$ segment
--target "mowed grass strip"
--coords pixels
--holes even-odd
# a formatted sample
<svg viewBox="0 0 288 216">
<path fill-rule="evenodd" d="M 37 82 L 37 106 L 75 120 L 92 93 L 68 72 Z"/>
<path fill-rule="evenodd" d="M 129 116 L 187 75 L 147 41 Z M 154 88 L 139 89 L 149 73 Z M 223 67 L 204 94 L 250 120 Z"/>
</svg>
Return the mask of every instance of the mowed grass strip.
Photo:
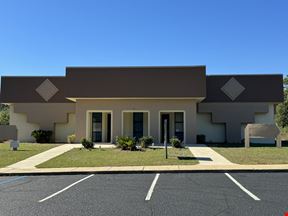
<svg viewBox="0 0 288 216">
<path fill-rule="evenodd" d="M 213 149 L 229 160 L 234 163 L 251 165 L 258 164 L 288 164 L 288 147 L 276 148 L 278 147 L 253 147 L 247 148 L 237 147 L 233 148 L 225 147 L 214 147 Z"/>
<path fill-rule="evenodd" d="M 10 148 L 9 144 L 4 143 L 0 143 L 0 167 L 4 167 L 12 164 L 37 154 L 55 147 L 60 145 L 54 144 L 38 144 L 30 143 L 32 144 L 25 143 L 21 143 L 20 146 L 17 151 L 14 151 L 10 150 Z"/>
<path fill-rule="evenodd" d="M 198 163 L 189 150 L 190 149 L 168 149 L 169 158 L 165 159 L 165 149 L 147 149 L 144 151 L 123 151 L 119 149 L 94 149 L 90 151 L 85 149 L 74 149 L 67 152 L 44 163 L 37 166 L 39 168 L 49 168 L 72 167 L 91 167 L 114 166 L 137 166 L 160 165 L 192 165 Z M 182 159 L 177 158 L 182 156 Z"/>
</svg>

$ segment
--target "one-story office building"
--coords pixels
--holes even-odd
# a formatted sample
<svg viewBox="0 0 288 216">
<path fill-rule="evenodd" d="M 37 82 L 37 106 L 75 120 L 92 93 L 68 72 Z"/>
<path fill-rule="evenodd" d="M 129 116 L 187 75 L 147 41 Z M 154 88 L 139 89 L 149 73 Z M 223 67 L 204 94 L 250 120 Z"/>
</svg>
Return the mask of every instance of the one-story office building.
<svg viewBox="0 0 288 216">
<path fill-rule="evenodd" d="M 244 136 L 244 128 L 247 123 L 261 123 L 274 124 L 275 106 L 283 100 L 283 82 L 282 75 L 206 75 L 206 66 L 175 66 L 171 67 L 66 67 L 66 76 L 32 77 L 16 77 L 1 76 L 1 91 L 0 102 L 10 105 L 10 125 L 15 125 L 17 129 L 17 136 L 20 141 L 35 141 L 31 136 L 31 132 L 38 129 L 49 130 L 53 131 L 54 142 L 66 142 L 66 137 L 71 134 L 75 134 L 78 141 L 85 137 L 95 142 L 109 143 L 115 141 L 116 136 L 125 135 L 138 138 L 147 135 L 153 136 L 155 143 L 163 143 L 164 137 L 164 121 L 168 124 L 168 137 L 176 136 L 187 144 L 196 143 L 197 135 L 205 135 L 206 142 L 221 143 L 240 143 Z"/>
</svg>

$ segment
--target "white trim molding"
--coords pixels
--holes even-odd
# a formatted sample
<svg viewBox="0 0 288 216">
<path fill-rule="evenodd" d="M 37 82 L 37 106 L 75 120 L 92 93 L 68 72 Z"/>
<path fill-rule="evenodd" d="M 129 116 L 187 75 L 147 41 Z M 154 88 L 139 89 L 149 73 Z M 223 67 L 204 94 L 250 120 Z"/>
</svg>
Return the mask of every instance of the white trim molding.
<svg viewBox="0 0 288 216">
<path fill-rule="evenodd" d="M 78 101 L 76 100 L 143 100 L 141 99 L 146 100 L 197 100 L 201 101 L 205 99 L 205 97 L 118 97 L 104 98 L 98 97 L 92 98 L 86 97 L 88 98 L 83 97 L 79 98 L 71 97 L 67 97 L 65 98 L 71 101 L 76 102 Z"/>
</svg>

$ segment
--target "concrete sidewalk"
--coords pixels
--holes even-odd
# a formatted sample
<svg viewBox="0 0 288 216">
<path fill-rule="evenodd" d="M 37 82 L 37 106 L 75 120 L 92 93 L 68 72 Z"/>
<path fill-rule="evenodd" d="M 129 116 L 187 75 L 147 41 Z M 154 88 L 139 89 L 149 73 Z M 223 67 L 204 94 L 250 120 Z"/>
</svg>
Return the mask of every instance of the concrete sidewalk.
<svg viewBox="0 0 288 216">
<path fill-rule="evenodd" d="M 21 169 L 19 170 L 26 169 L 35 169 L 36 166 L 47 161 L 64 153 L 74 148 L 80 148 L 83 146 L 80 144 L 63 144 L 63 145 L 53 148 L 38 154 L 30 157 L 26 159 L 13 164 L 6 167 L 6 168 L 11 169 Z M 101 148 L 115 148 L 115 145 L 103 144 L 99 145 L 96 145 L 93 147 L 98 148 L 101 146 Z"/>
<path fill-rule="evenodd" d="M 7 166 L 7 168 L 18 169 L 32 169 L 36 167 L 37 165 L 42 163 L 53 158 L 62 154 L 74 148 L 79 147 L 80 147 L 79 144 L 65 144 L 48 150 L 38 154 L 30 157 L 24 160 L 18 162 L 14 164 Z"/>
<path fill-rule="evenodd" d="M 234 165 L 234 164 L 218 153 L 211 148 L 203 144 L 195 144 L 193 145 L 189 145 L 189 149 L 194 156 L 198 159 L 200 165 Z"/>
</svg>

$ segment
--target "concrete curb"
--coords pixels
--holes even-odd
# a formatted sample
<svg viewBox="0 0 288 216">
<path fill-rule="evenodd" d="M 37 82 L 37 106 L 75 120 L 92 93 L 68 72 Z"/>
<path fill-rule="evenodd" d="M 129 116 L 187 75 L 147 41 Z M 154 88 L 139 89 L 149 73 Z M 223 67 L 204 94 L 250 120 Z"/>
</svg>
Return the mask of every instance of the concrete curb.
<svg viewBox="0 0 288 216">
<path fill-rule="evenodd" d="M 174 173 L 178 174 L 183 173 L 227 173 L 225 172 L 234 173 L 279 173 L 288 172 L 288 170 L 205 170 L 207 171 L 201 170 L 181 171 L 173 171 L 169 170 L 171 171 L 113 171 L 103 172 L 105 171 L 93 172 L 94 171 L 87 172 L 83 171 L 79 172 L 64 172 L 52 173 L 54 172 L 40 173 L 0 173 L 0 176 L 46 176 L 69 175 L 73 175 L 98 174 L 146 174 L 167 173 Z"/>
<path fill-rule="evenodd" d="M 136 167 L 99 167 L 77 168 L 50 168 L 19 170 L 4 170 L 5 168 L 0 169 L 0 176 L 13 176 L 28 175 L 32 176 L 51 175 L 66 175 L 89 174 L 133 174 L 156 173 L 209 173 L 238 172 L 288 172 L 288 165 L 249 165 L 227 166 L 210 166 L 192 165 L 188 167 L 182 166 L 158 166 Z"/>
</svg>

